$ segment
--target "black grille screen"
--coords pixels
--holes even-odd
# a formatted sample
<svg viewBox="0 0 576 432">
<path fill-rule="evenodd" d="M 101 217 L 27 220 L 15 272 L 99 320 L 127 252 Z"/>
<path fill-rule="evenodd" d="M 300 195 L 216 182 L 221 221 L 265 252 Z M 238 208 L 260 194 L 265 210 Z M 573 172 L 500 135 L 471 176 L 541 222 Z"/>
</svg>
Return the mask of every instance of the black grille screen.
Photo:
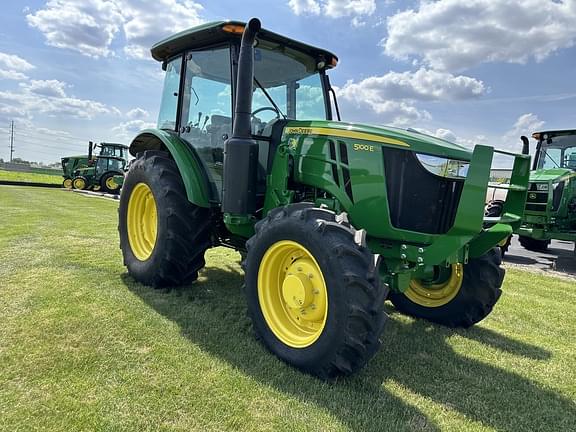
<svg viewBox="0 0 576 432">
<path fill-rule="evenodd" d="M 413 152 L 383 147 L 386 182 L 391 223 L 396 228 L 432 234 L 442 234 L 447 232 L 453 225 L 464 182 L 463 180 L 446 178 L 432 174 L 422 166 Z"/>
<path fill-rule="evenodd" d="M 546 212 L 546 205 L 548 201 L 548 191 L 537 191 L 537 183 L 531 183 L 530 185 L 525 208 L 526 210 L 533 211 Z"/>
</svg>

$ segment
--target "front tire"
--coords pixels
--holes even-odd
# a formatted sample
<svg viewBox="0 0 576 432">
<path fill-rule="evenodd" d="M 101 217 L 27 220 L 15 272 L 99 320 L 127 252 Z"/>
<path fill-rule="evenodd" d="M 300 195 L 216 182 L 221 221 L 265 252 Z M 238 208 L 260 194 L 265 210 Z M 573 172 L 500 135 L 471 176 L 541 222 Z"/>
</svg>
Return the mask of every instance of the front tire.
<svg viewBox="0 0 576 432">
<path fill-rule="evenodd" d="M 86 190 L 88 185 L 87 179 L 82 176 L 78 176 L 73 179 L 72 186 L 73 184 L 73 189 L 82 190 Z"/>
<path fill-rule="evenodd" d="M 501 288 L 505 272 L 500 266 L 501 258 L 499 248 L 494 248 L 480 257 L 470 259 L 467 264 L 454 264 L 449 278 L 442 284 L 427 284 L 423 281 L 413 280 L 405 293 L 391 292 L 389 298 L 397 309 L 406 314 L 450 327 L 469 327 L 485 318 L 492 310 L 502 293 Z"/>
<path fill-rule="evenodd" d="M 62 184 L 63 188 L 68 189 L 72 189 L 73 187 L 73 182 L 71 178 L 67 178 L 65 179 L 64 179 Z"/>
<path fill-rule="evenodd" d="M 176 286 L 189 283 L 197 279 L 198 271 L 205 265 L 204 254 L 210 243 L 210 221 L 208 209 L 196 206 L 188 201 L 183 183 L 176 164 L 167 153 L 158 151 L 146 151 L 138 155 L 126 177 L 120 199 L 119 210 L 119 225 L 120 245 L 128 272 L 136 280 L 146 285 L 157 287 Z"/>
<path fill-rule="evenodd" d="M 523 236 L 519 236 L 519 241 L 522 246 L 526 249 L 531 251 L 542 252 L 547 251 L 548 247 L 551 242 L 550 240 L 544 240 L 534 239 L 530 237 Z"/>
<path fill-rule="evenodd" d="M 377 351 L 381 343 L 380 338 L 387 317 L 384 311 L 384 302 L 388 288 L 381 282 L 378 271 L 379 263 L 374 256 L 362 243 L 362 233 L 351 228 L 343 218 L 338 218 L 333 212 L 315 207 L 306 202 L 272 210 L 266 218 L 256 224 L 256 233 L 247 243 L 247 256 L 244 262 L 248 310 L 256 333 L 270 351 L 288 363 L 304 371 L 324 379 L 351 374 L 363 367 Z"/>
</svg>

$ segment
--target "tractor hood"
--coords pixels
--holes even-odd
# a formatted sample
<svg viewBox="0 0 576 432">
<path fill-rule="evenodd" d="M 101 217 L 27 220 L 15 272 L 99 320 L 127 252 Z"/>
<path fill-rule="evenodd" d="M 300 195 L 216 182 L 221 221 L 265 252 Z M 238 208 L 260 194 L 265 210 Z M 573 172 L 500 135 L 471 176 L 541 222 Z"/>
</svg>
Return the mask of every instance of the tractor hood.
<svg viewBox="0 0 576 432">
<path fill-rule="evenodd" d="M 405 147 L 411 151 L 466 161 L 471 161 L 472 151 L 460 145 L 410 129 L 404 129 L 387 126 L 376 126 L 359 123 L 328 121 L 290 121 L 286 127 L 287 132 L 302 134 L 315 134 L 331 136 L 340 136 L 352 139 L 356 138 L 362 140 Z"/>
<path fill-rule="evenodd" d="M 530 182 L 535 182 L 539 183 L 548 182 L 553 182 L 555 183 L 566 179 L 573 176 L 576 176 L 576 172 L 572 170 L 563 168 L 555 168 L 553 169 L 539 169 L 530 173 Z"/>
</svg>

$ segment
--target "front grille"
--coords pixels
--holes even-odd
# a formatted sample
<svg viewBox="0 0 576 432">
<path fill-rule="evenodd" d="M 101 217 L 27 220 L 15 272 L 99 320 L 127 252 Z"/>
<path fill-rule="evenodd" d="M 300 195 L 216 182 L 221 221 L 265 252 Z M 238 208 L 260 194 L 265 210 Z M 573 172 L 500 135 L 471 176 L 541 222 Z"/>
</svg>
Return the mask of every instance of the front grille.
<svg viewBox="0 0 576 432">
<path fill-rule="evenodd" d="M 431 173 L 422 166 L 413 152 L 404 150 L 383 147 L 383 151 L 388 202 L 391 222 L 394 227 L 407 230 L 431 234 L 444 234 L 453 226 L 464 183 L 464 179 L 457 179 L 441 177 Z"/>
<path fill-rule="evenodd" d="M 530 183 L 527 198 L 525 209 L 529 211 L 545 212 L 548 201 L 548 197 L 549 191 L 537 191 L 537 183 Z"/>
</svg>

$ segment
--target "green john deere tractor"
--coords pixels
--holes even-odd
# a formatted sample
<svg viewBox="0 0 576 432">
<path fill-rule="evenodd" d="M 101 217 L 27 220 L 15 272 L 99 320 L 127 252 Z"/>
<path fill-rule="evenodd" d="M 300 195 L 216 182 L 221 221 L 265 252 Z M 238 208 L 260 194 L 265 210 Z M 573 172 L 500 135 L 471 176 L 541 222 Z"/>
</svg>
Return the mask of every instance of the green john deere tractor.
<svg viewBox="0 0 576 432">
<path fill-rule="evenodd" d="M 88 163 L 89 159 L 87 155 L 82 155 L 78 156 L 70 156 L 61 158 L 62 167 L 63 171 L 63 181 L 62 186 L 67 189 L 73 189 L 73 182 L 74 172 L 79 169 L 84 168 L 89 166 Z"/>
<path fill-rule="evenodd" d="M 151 55 L 162 64 L 166 73 L 157 129 L 145 129 L 131 142 L 130 151 L 136 158 L 126 176 L 119 206 L 119 240 L 129 274 L 136 280 L 155 287 L 176 286 L 194 281 L 205 264 L 204 255 L 208 247 L 225 246 L 238 250 L 244 257 L 247 306 L 256 332 L 269 350 L 295 367 L 325 379 L 350 374 L 362 367 L 378 350 L 386 317 L 384 302 L 388 298 L 400 311 L 449 326 L 471 326 L 489 314 L 500 296 L 504 272 L 497 244 L 519 226 L 527 189 L 530 159 L 517 154 L 503 217 L 483 218 L 484 205 L 494 148 L 478 145 L 473 152 L 450 142 L 406 130 L 342 122 L 327 71 L 338 63 L 335 54 L 261 29 L 257 18 L 248 22 L 214 22 L 184 31 L 153 46 Z"/>
<path fill-rule="evenodd" d="M 521 226 L 515 231 L 519 236 L 519 242 L 526 249 L 537 251 L 546 251 L 552 239 L 562 240 L 575 242 L 576 252 L 576 130 L 555 130 L 532 133 L 532 137 L 537 140 L 536 152 L 530 177 L 529 188 L 525 210 Z M 500 215 L 503 202 L 497 200 L 489 204 L 487 211 L 494 215 Z M 522 137 L 526 149 L 528 146 L 528 137 Z"/>
<path fill-rule="evenodd" d="M 114 177 L 123 176 L 125 168 L 127 164 L 127 155 L 128 146 L 116 143 L 108 143 L 104 142 L 97 144 L 89 142 L 88 165 L 74 170 L 72 181 L 72 187 L 79 190 L 90 189 L 112 193 L 118 193 L 122 185 L 121 182 L 115 181 Z M 99 153 L 95 158 L 91 157 L 97 148 L 101 149 Z"/>
</svg>

